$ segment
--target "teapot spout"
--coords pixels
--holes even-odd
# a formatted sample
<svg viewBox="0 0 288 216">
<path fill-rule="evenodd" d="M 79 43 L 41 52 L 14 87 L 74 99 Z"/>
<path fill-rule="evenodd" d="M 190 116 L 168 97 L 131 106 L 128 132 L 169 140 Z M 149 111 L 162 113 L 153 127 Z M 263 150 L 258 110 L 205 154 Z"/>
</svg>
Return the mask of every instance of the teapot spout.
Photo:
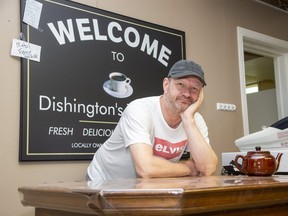
<svg viewBox="0 0 288 216">
<path fill-rule="evenodd" d="M 277 163 L 276 167 L 276 171 L 277 171 L 280 165 L 281 158 L 283 154 L 284 153 L 278 153 L 276 157 L 276 165 Z"/>
</svg>

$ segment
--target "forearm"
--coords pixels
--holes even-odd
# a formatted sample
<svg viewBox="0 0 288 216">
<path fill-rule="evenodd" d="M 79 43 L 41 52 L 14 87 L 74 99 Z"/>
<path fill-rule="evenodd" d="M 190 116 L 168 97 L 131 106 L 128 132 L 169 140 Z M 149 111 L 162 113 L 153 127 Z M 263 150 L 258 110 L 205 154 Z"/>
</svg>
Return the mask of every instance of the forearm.
<svg viewBox="0 0 288 216">
<path fill-rule="evenodd" d="M 183 163 L 174 163 L 162 158 L 153 156 L 145 166 L 136 166 L 136 170 L 139 176 L 143 178 L 147 178 L 168 177 L 178 177 L 187 176 L 192 174 L 192 171 L 187 164 Z"/>
<path fill-rule="evenodd" d="M 188 165 L 189 164 L 181 163 L 174 163 L 167 160 L 163 158 L 154 156 L 152 150 L 152 149 L 149 145 L 145 144 L 134 144 L 129 147 L 129 149 L 130 149 L 135 168 L 138 175 L 143 178 L 168 177 L 178 177 L 191 175 L 193 173 L 191 169 Z"/>
<path fill-rule="evenodd" d="M 197 126 L 194 118 L 190 118 L 183 121 L 184 126 L 187 136 L 188 140 L 188 144 L 190 151 L 191 159 L 192 157 L 195 164 L 196 169 L 203 175 L 211 175 L 215 173 L 218 162 L 218 159 L 215 153 L 211 147 L 207 144 L 198 127 Z"/>
</svg>

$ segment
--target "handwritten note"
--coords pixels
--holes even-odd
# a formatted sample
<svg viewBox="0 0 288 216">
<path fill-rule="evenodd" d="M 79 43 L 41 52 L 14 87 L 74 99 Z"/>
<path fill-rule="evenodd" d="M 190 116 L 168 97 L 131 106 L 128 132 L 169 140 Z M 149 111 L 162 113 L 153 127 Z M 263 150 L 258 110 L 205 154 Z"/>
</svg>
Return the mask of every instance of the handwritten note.
<svg viewBox="0 0 288 216">
<path fill-rule="evenodd" d="M 20 57 L 31 60 L 35 61 L 40 62 L 41 46 L 40 46 L 23 41 L 15 39 L 13 39 L 11 51 L 11 55 L 14 56 Z"/>
<path fill-rule="evenodd" d="M 43 4 L 38 2 L 34 0 L 27 0 L 26 3 L 24 13 L 23 22 L 28 23 L 26 24 L 30 25 L 35 28 L 38 29 L 41 13 Z"/>
</svg>

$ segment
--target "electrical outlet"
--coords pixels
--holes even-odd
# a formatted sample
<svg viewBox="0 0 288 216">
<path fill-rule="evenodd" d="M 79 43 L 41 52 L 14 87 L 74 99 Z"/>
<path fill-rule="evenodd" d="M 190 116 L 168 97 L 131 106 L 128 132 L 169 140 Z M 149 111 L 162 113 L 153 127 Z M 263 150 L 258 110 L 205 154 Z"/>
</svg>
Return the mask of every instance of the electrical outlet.
<svg viewBox="0 0 288 216">
<path fill-rule="evenodd" d="M 236 109 L 236 105 L 232 104 L 224 103 L 217 103 L 217 110 L 228 111 L 235 111 Z"/>
</svg>

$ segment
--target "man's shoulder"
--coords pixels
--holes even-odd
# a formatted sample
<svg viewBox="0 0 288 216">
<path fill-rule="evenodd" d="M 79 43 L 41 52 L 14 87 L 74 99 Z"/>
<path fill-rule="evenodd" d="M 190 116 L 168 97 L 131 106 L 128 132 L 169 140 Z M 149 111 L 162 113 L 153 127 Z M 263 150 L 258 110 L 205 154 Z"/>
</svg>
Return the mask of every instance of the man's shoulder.
<svg viewBox="0 0 288 216">
<path fill-rule="evenodd" d="M 194 115 L 194 117 L 196 121 L 197 122 L 201 122 L 205 121 L 202 115 L 198 112 L 197 111 Z"/>
</svg>

